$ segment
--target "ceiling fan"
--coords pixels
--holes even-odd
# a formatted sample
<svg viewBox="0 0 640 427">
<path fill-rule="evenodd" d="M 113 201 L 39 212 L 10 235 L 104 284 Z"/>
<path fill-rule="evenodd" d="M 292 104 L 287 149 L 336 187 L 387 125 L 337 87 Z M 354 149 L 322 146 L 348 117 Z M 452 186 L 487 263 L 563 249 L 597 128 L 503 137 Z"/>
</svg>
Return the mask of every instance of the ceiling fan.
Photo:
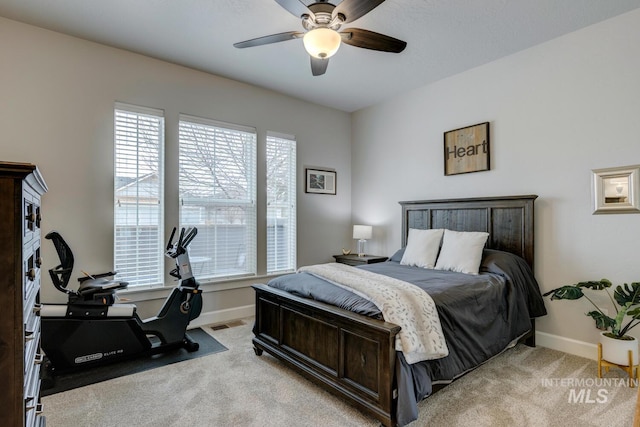
<svg viewBox="0 0 640 427">
<path fill-rule="evenodd" d="M 246 48 L 296 39 L 303 38 L 304 47 L 311 57 L 311 69 L 314 76 L 323 75 L 327 69 L 329 58 L 337 52 L 341 42 L 357 47 L 386 52 L 399 53 L 405 49 L 406 42 L 389 36 L 363 29 L 351 28 L 339 31 L 342 25 L 354 21 L 368 13 L 385 0 L 342 0 L 337 6 L 326 0 L 319 0 L 307 6 L 299 0 L 275 0 L 278 4 L 295 16 L 302 19 L 302 25 L 307 32 L 290 31 L 256 38 L 233 44 L 237 48 Z"/>
</svg>

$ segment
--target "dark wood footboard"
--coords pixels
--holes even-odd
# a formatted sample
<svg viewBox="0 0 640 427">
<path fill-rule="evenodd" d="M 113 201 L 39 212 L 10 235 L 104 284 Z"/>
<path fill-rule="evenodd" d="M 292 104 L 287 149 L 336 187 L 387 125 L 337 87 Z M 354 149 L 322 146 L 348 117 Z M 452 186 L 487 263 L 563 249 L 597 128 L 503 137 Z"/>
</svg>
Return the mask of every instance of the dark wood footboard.
<svg viewBox="0 0 640 427">
<path fill-rule="evenodd" d="M 386 427 L 395 425 L 396 398 L 395 371 L 396 354 L 395 347 L 395 336 L 400 330 L 400 326 L 370 318 L 315 301 L 301 298 L 264 285 L 253 285 L 256 292 L 256 313 L 253 343 L 257 355 L 261 355 L 263 350 L 283 361 L 312 381 L 344 399 L 359 409 L 381 421 Z"/>
</svg>

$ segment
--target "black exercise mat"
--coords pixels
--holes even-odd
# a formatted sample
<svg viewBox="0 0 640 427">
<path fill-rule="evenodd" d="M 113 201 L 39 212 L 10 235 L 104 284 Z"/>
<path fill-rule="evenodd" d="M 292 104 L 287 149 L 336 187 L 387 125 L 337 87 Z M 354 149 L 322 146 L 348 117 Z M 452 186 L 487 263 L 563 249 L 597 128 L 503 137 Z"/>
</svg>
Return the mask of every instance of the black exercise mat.
<svg viewBox="0 0 640 427">
<path fill-rule="evenodd" d="M 142 357 L 74 372 L 52 375 L 43 367 L 42 378 L 41 395 L 46 396 L 119 377 L 156 368 L 183 361 L 192 359 L 228 350 L 210 335 L 200 328 L 195 328 L 187 332 L 191 339 L 199 344 L 199 349 L 191 353 L 182 347 L 163 353 L 151 356 Z"/>
</svg>

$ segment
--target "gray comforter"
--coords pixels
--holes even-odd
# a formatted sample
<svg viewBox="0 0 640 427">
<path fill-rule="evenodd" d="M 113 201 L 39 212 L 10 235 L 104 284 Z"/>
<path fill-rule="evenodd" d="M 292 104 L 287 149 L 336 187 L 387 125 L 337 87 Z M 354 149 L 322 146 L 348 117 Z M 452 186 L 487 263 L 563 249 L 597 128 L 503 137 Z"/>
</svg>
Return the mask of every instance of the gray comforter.
<svg viewBox="0 0 640 427">
<path fill-rule="evenodd" d="M 537 283 L 530 268 L 522 258 L 505 252 L 490 250 L 484 250 L 479 276 L 400 265 L 401 249 L 387 262 L 357 267 L 415 284 L 428 292 L 436 304 L 449 352 L 447 357 L 409 365 L 399 351 L 396 372 L 398 387 L 398 404 L 397 415 L 398 425 L 402 426 L 416 419 L 418 414 L 417 403 L 432 393 L 432 384 L 447 383 L 460 376 L 503 351 L 516 339 L 527 333 L 532 327 L 531 318 L 545 315 L 546 311 Z M 337 306 L 358 313 L 381 319 L 380 310 L 368 300 L 308 273 L 299 273 L 279 277 L 271 280 L 268 285 L 302 297 L 310 298 Z"/>
</svg>

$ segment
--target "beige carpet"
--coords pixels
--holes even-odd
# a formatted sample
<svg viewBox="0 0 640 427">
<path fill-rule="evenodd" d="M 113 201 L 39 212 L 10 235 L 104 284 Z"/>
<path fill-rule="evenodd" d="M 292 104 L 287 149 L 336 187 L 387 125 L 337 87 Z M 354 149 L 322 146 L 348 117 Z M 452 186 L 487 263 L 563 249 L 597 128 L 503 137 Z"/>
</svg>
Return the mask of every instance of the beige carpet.
<svg viewBox="0 0 640 427">
<path fill-rule="evenodd" d="M 256 357 L 250 344 L 252 319 L 246 319 L 238 326 L 215 331 L 203 327 L 230 350 L 223 352 L 49 396 L 43 399 L 48 427 L 131 426 L 319 426 L 325 427 L 378 426 L 378 422 L 364 415 L 297 375 L 268 355 Z M 518 345 L 420 403 L 419 419 L 409 426 L 564 426 L 631 426 L 637 390 L 620 385 L 615 378 L 624 378 L 625 372 L 614 370 L 606 375 L 609 384 L 596 383 L 596 362 L 539 347 L 534 349 Z"/>
</svg>

